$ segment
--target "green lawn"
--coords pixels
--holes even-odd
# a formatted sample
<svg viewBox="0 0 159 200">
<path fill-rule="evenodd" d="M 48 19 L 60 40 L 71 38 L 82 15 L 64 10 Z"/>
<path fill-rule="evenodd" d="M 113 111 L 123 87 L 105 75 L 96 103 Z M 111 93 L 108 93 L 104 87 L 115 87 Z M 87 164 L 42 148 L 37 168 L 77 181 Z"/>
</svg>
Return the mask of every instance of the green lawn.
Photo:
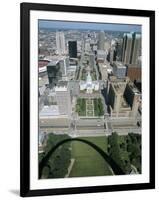
<svg viewBox="0 0 159 200">
<path fill-rule="evenodd" d="M 75 159 L 75 162 L 71 171 L 70 176 L 71 177 L 76 177 L 93 176 L 112 175 L 112 174 L 107 164 L 101 156 L 91 147 L 86 144 L 79 142 L 72 142 L 71 144 L 72 146 L 71 157 Z M 106 153 L 107 151 L 107 138 L 105 137 L 86 137 L 82 138 L 90 141 L 102 148 Z"/>
<path fill-rule="evenodd" d="M 104 111 L 103 104 L 101 98 L 97 98 L 99 99 L 94 99 L 94 112 L 95 116 L 100 116 L 104 115 Z"/>
<path fill-rule="evenodd" d="M 81 116 L 86 116 L 86 100 L 84 99 L 78 98 L 77 101 L 76 108 L 76 112 L 78 112 L 78 115 Z"/>
</svg>

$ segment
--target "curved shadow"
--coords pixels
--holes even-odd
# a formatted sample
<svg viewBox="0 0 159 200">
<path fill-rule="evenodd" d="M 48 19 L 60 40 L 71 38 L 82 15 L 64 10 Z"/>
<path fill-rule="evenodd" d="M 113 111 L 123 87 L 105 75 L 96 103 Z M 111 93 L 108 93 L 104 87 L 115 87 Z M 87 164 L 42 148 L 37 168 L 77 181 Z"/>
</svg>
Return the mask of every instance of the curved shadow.
<svg viewBox="0 0 159 200">
<path fill-rule="evenodd" d="M 53 147 L 52 148 L 42 160 L 39 164 L 39 178 L 41 178 L 43 168 L 46 164 L 48 161 L 50 157 L 55 151 L 58 147 L 67 142 L 69 142 L 78 141 L 86 144 L 90 146 L 99 153 L 106 162 L 108 164 L 109 164 L 113 171 L 115 175 L 123 175 L 125 174 L 118 164 L 106 153 L 99 147 L 93 143 L 89 141 L 83 139 L 77 138 L 69 138 L 71 139 L 66 139 L 61 141 L 58 143 Z"/>
</svg>

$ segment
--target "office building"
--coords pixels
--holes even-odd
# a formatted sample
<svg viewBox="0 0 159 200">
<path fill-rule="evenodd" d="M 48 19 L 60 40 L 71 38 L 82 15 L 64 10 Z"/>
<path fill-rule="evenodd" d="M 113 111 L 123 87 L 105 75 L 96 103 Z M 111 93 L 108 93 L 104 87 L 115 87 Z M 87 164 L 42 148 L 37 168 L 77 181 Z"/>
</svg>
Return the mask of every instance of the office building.
<svg viewBox="0 0 159 200">
<path fill-rule="evenodd" d="M 110 63 L 111 65 L 115 60 L 116 62 L 116 51 L 115 47 L 111 47 L 108 52 L 107 59 Z"/>
<path fill-rule="evenodd" d="M 75 80 L 70 80 L 69 83 L 69 87 L 70 93 L 72 97 L 74 96 L 78 96 L 79 94 L 79 81 Z"/>
<path fill-rule="evenodd" d="M 48 63 L 47 68 L 48 80 L 49 78 L 49 84 L 50 88 L 51 88 L 56 85 L 58 81 L 62 79 L 62 73 L 60 68 L 60 64 L 59 60 L 53 60 L 55 61 L 50 61 L 52 62 Z"/>
<path fill-rule="evenodd" d="M 122 55 L 122 62 L 125 64 L 137 64 L 138 62 L 138 57 L 140 56 L 141 52 L 141 34 L 133 33 L 126 33 L 128 34 L 124 34 L 123 38 Z"/>
<path fill-rule="evenodd" d="M 63 58 L 59 60 L 60 69 L 62 74 L 62 77 L 68 76 L 67 75 L 68 63 L 66 58 Z"/>
<path fill-rule="evenodd" d="M 140 71 L 142 70 L 141 67 L 140 67 L 137 65 L 129 65 L 127 69 L 127 76 L 129 77 L 132 82 L 137 81 L 141 82 L 141 77 L 142 79 L 141 74 L 142 72 Z"/>
<path fill-rule="evenodd" d="M 122 57 L 122 39 L 121 39 L 117 41 L 116 44 L 116 60 L 117 60 L 121 61 Z"/>
<path fill-rule="evenodd" d="M 105 51 L 103 50 L 97 50 L 97 61 L 100 62 L 105 62 L 106 60 L 106 56 L 107 56 Z"/>
<path fill-rule="evenodd" d="M 63 32 L 56 32 L 56 41 L 57 53 L 60 55 L 66 54 L 65 41 L 65 37 Z"/>
<path fill-rule="evenodd" d="M 85 52 L 87 53 L 91 51 L 91 48 L 90 43 L 91 42 L 87 41 L 85 43 Z"/>
<path fill-rule="evenodd" d="M 70 41 L 68 42 L 69 56 L 71 58 L 77 58 L 77 41 Z"/>
<path fill-rule="evenodd" d="M 108 106 L 109 112 L 111 117 L 130 117 L 131 119 L 135 119 L 138 114 L 139 105 L 140 107 L 141 105 L 141 94 L 134 84 L 127 78 L 121 81 L 115 77 L 111 79 L 108 84 L 109 89 L 108 92 Z"/>
<path fill-rule="evenodd" d="M 100 31 L 102 32 L 99 32 L 98 45 L 98 49 L 100 50 L 104 50 L 105 46 L 105 35 L 104 31 Z"/>
<path fill-rule="evenodd" d="M 116 117 L 118 117 L 122 106 L 123 101 L 124 103 L 123 95 L 126 85 L 126 83 L 124 82 L 117 82 L 115 83 L 116 82 L 110 84 L 109 93 L 109 105 L 111 116 L 114 111 Z"/>
<path fill-rule="evenodd" d="M 132 34 L 130 33 L 126 33 L 128 34 L 124 34 L 123 40 L 122 55 L 122 62 L 125 64 L 130 64 L 131 53 L 132 43 Z"/>
<path fill-rule="evenodd" d="M 115 76 L 120 79 L 121 79 L 125 78 L 126 74 L 126 70 L 127 70 L 126 66 L 124 65 L 120 62 L 115 61 L 117 62 L 113 62 L 113 72 L 114 76 Z"/>
<path fill-rule="evenodd" d="M 140 53 L 141 49 L 141 34 L 138 34 L 134 33 L 133 36 L 133 40 L 131 53 L 130 64 L 137 64 L 138 63 L 138 59 L 140 55 L 141 51 Z"/>
<path fill-rule="evenodd" d="M 137 115 L 139 106 L 141 102 L 141 94 L 138 90 L 133 83 L 130 83 L 126 85 L 126 88 L 124 92 L 124 96 L 128 104 L 131 108 L 132 111 L 131 114 L 132 117 L 136 117 Z"/>
<path fill-rule="evenodd" d="M 70 116 L 71 114 L 71 98 L 70 93 L 69 86 L 67 81 L 59 81 L 55 88 L 56 98 L 57 103 L 60 115 L 66 115 Z"/>
<path fill-rule="evenodd" d="M 95 59 L 95 54 L 91 53 L 89 55 L 89 65 L 92 70 L 94 68 L 96 64 Z"/>
</svg>

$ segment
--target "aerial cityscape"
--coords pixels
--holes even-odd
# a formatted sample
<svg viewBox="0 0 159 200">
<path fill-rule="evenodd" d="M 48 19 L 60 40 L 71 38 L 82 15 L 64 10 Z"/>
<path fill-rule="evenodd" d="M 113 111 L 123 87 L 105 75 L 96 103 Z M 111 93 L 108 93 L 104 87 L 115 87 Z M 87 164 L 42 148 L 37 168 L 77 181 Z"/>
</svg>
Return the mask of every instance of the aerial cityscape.
<svg viewBox="0 0 159 200">
<path fill-rule="evenodd" d="M 142 38 L 141 25 L 106 24 L 69 22 L 63 22 L 39 20 L 38 45 L 38 68 L 39 124 L 38 150 L 39 164 L 39 178 L 45 179 L 50 178 L 65 178 L 78 177 L 118 175 L 128 174 L 133 175 L 142 173 L 142 105 L 142 55 L 141 42 Z"/>
</svg>

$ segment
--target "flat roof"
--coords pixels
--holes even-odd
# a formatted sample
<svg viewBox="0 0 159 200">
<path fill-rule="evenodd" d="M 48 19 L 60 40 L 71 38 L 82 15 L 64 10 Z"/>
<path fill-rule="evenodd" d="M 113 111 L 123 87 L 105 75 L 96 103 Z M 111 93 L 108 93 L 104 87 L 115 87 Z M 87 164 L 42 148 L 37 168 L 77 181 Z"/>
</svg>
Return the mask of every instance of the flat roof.
<svg viewBox="0 0 159 200">
<path fill-rule="evenodd" d="M 139 90 L 137 88 L 133 83 L 129 83 L 128 85 L 132 90 L 135 94 L 141 94 Z"/>
<path fill-rule="evenodd" d="M 57 59 L 55 60 L 51 60 L 53 61 L 49 62 L 47 66 L 54 66 L 61 60 Z"/>
<path fill-rule="evenodd" d="M 44 106 L 40 112 L 39 115 L 40 117 L 45 116 L 51 116 L 60 115 L 58 105 L 52 105 L 50 106 Z"/>
<path fill-rule="evenodd" d="M 123 63 L 119 61 L 116 61 L 112 64 L 119 68 L 126 68 L 126 67 Z"/>
<path fill-rule="evenodd" d="M 123 94 L 125 87 L 126 83 L 124 82 L 119 83 L 121 82 L 114 82 L 116 83 L 112 83 L 112 85 L 116 93 L 121 94 Z"/>
</svg>

